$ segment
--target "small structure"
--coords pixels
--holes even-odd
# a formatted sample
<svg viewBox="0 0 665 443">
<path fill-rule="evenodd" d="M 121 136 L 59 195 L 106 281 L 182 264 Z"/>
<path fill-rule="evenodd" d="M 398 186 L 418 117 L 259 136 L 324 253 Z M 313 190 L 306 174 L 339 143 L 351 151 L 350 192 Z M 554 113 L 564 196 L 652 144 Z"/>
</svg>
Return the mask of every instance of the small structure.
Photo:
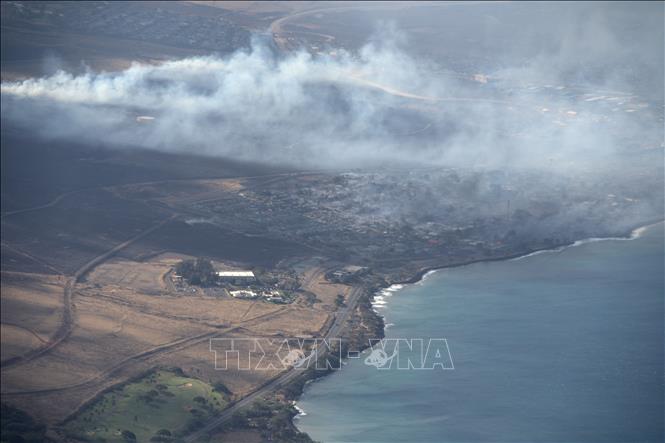
<svg viewBox="0 0 665 443">
<path fill-rule="evenodd" d="M 337 279 L 341 279 L 345 277 L 348 273 L 344 271 L 340 270 L 336 270 L 331 274 L 333 278 Z"/>
<path fill-rule="evenodd" d="M 363 275 L 369 272 L 369 268 L 365 267 L 355 266 L 349 265 L 341 269 L 328 273 L 326 277 L 331 281 L 336 282 L 344 283 L 348 282 L 352 279 Z"/>
<path fill-rule="evenodd" d="M 265 300 L 270 302 L 282 304 L 286 303 L 286 301 L 283 296 L 279 291 L 275 290 L 269 290 L 267 291 L 263 291 L 262 295 Z"/>
<path fill-rule="evenodd" d="M 230 294 L 235 298 L 249 299 L 253 299 L 257 297 L 259 295 L 253 291 L 249 290 L 236 290 L 234 291 L 230 291 Z"/>
</svg>

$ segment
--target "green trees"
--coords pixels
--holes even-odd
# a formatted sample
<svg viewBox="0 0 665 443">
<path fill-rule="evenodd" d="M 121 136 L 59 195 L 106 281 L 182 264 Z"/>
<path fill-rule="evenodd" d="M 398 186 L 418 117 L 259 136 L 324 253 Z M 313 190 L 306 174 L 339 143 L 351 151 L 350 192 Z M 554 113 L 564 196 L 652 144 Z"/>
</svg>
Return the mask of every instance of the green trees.
<svg viewBox="0 0 665 443">
<path fill-rule="evenodd" d="M 209 259 L 199 258 L 195 260 L 185 260 L 179 263 L 175 267 L 175 272 L 182 276 L 189 284 L 194 285 L 203 286 L 201 287 L 211 286 L 216 282 L 216 278 L 214 269 Z"/>
</svg>

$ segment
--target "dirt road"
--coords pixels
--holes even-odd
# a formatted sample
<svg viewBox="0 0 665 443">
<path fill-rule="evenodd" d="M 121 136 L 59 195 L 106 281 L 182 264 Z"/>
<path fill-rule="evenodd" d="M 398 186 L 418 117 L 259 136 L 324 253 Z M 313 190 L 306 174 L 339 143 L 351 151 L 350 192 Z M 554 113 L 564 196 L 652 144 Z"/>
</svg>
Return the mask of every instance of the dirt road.
<svg viewBox="0 0 665 443">
<path fill-rule="evenodd" d="M 40 347 L 20 356 L 14 357 L 1 363 L 2 370 L 29 362 L 47 353 L 64 341 L 70 334 L 73 328 L 74 324 L 72 312 L 72 293 L 76 284 L 91 270 L 111 257 L 118 252 L 155 231 L 174 218 L 174 215 L 143 231 L 137 235 L 96 257 L 79 267 L 73 276 L 69 277 L 65 285 L 63 297 L 63 316 L 61 325 L 53 336 L 48 341 L 45 345 Z"/>
</svg>

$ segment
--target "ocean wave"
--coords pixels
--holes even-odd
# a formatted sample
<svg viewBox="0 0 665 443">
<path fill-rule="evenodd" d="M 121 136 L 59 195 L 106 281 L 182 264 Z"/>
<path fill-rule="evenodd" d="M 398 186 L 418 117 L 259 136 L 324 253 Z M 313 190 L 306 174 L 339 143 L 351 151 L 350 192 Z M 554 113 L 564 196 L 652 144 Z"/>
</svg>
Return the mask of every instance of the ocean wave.
<svg viewBox="0 0 665 443">
<path fill-rule="evenodd" d="M 373 312 L 380 318 L 385 320 L 385 310 L 388 306 L 388 299 L 392 297 L 394 293 L 404 288 L 404 284 L 394 284 L 388 287 L 378 290 L 373 296 L 371 304 Z M 384 326 L 384 331 L 388 329 L 389 326 L 393 326 L 395 324 L 390 323 L 385 325 Z"/>
<path fill-rule="evenodd" d="M 605 241 L 628 241 L 637 239 L 641 237 L 647 231 L 649 227 L 654 226 L 653 224 L 648 226 L 644 226 L 633 230 L 629 236 L 625 237 L 593 237 L 585 239 L 575 241 L 570 247 L 577 246 L 585 244 L 590 243 Z"/>
<path fill-rule="evenodd" d="M 569 247 L 573 245 L 568 245 L 570 246 L 565 246 L 549 249 L 545 249 L 539 250 L 523 255 L 507 260 L 510 261 L 516 261 L 524 259 L 538 255 L 549 253 L 555 253 L 560 252 Z"/>
<path fill-rule="evenodd" d="M 437 272 L 437 271 L 435 268 L 434 270 L 430 270 L 425 273 L 418 282 L 416 282 L 417 285 L 421 285 L 433 274 Z"/>
<path fill-rule="evenodd" d="M 386 299 L 392 297 L 394 293 L 404 288 L 404 285 L 398 284 L 394 284 L 387 288 L 384 288 L 375 293 L 372 300 L 372 306 L 375 308 L 381 308 L 386 307 L 387 303 Z"/>
<path fill-rule="evenodd" d="M 296 402 L 293 402 L 293 406 L 298 412 L 298 414 L 293 418 L 296 419 L 302 416 L 306 416 L 307 414 L 304 410 L 297 405 Z"/>
</svg>

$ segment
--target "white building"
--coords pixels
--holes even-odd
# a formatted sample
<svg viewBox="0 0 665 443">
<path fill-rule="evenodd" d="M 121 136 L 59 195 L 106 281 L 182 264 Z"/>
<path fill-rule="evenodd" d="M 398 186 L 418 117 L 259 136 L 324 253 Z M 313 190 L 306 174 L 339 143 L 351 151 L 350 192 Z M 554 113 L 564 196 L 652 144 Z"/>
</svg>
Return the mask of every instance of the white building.
<svg viewBox="0 0 665 443">
<path fill-rule="evenodd" d="M 255 274 L 251 271 L 217 271 L 216 274 L 219 279 L 224 280 L 255 280 Z"/>
<path fill-rule="evenodd" d="M 258 294 L 250 290 L 238 290 L 234 291 L 230 291 L 231 296 L 235 298 L 240 298 L 251 299 L 255 298 L 259 295 Z"/>
</svg>

